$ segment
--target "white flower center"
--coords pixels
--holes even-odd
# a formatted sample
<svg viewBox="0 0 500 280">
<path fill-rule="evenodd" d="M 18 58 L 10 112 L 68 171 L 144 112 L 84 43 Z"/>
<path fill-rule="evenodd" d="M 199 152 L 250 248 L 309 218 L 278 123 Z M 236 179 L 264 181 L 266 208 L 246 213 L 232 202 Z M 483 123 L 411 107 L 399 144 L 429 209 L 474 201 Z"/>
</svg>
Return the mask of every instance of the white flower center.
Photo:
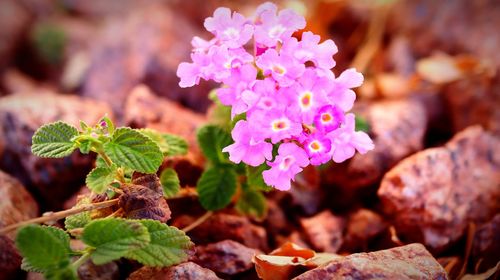
<svg viewBox="0 0 500 280">
<path fill-rule="evenodd" d="M 233 27 L 228 27 L 223 33 L 231 40 L 236 40 L 238 39 L 240 35 L 238 30 Z"/>
<path fill-rule="evenodd" d="M 288 119 L 276 119 L 278 120 L 274 120 L 271 124 L 272 130 L 275 132 L 277 132 L 285 130 L 289 128 L 290 123 Z"/>
<path fill-rule="evenodd" d="M 305 91 L 301 93 L 299 97 L 299 104 L 300 108 L 304 111 L 310 110 L 313 104 L 313 93 L 309 91 Z"/>
<path fill-rule="evenodd" d="M 274 39 L 278 39 L 286 30 L 286 28 L 280 24 L 278 24 L 269 29 L 269 30 L 268 34 L 270 38 Z"/>
</svg>

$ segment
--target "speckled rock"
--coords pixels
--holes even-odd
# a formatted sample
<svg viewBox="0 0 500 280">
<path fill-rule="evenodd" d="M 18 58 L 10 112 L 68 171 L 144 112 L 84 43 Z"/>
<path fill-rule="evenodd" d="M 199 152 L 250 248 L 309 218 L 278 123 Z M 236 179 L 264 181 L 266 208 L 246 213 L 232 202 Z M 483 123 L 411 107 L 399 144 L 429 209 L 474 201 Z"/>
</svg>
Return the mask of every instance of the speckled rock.
<svg viewBox="0 0 500 280">
<path fill-rule="evenodd" d="M 500 139 L 476 126 L 467 129 L 457 134 L 443 147 L 427 149 L 405 159 L 387 173 L 383 179 L 378 194 L 382 202 L 384 212 L 392 217 L 399 236 L 405 240 L 424 243 L 428 249 L 438 252 L 447 247 L 462 237 L 467 227 L 470 222 L 478 223 L 487 222 L 496 213 L 500 210 L 500 156 L 498 148 L 500 144 Z"/>
<path fill-rule="evenodd" d="M 425 248 L 420 244 L 412 244 L 408 245 L 375 252 L 354 254 L 335 260 L 324 266 L 312 270 L 295 277 L 294 280 L 357 279 L 389 279 L 393 280 L 414 279 L 425 279 L 444 280 L 448 279 L 446 272 Z"/>
<path fill-rule="evenodd" d="M 368 251 L 369 243 L 387 229 L 388 225 L 380 215 L 372 210 L 362 208 L 353 212 L 348 215 L 346 228 L 344 236 L 344 241 L 341 248 L 349 252 Z"/>
<path fill-rule="evenodd" d="M 345 225 L 345 219 L 333 215 L 329 210 L 326 210 L 309 218 L 303 218 L 299 220 L 303 231 L 307 239 L 316 250 L 323 252 L 336 253 L 342 244 L 343 240 L 342 238 Z"/>
<path fill-rule="evenodd" d="M 168 280 L 172 279 L 181 280 L 196 280 L 200 279 L 211 280 L 216 280 L 220 279 L 214 272 L 208 269 L 202 267 L 192 262 L 187 262 L 178 265 L 166 268 L 162 268 L 144 267 L 136 271 L 130 275 L 127 279 L 130 280 L 141 280 L 145 279 L 158 280 Z"/>
</svg>

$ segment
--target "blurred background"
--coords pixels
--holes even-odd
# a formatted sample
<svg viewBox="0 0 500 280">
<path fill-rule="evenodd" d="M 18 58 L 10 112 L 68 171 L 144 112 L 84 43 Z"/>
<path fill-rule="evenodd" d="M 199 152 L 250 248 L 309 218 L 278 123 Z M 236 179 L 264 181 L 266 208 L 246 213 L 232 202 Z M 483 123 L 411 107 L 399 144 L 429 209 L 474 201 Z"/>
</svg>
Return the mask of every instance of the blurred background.
<svg viewBox="0 0 500 280">
<path fill-rule="evenodd" d="M 16 177 L 36 200 L 20 197 L 18 193 L 5 191 L 0 203 L 0 224 L 7 224 L 35 216 L 44 211 L 72 207 L 93 159 L 76 154 L 61 160 L 35 158 L 30 152 L 31 138 L 34 131 L 43 124 L 61 119 L 76 124 L 81 119 L 91 124 L 106 114 L 122 125 L 152 128 L 185 136 L 193 147 L 187 158 L 172 163 L 178 172 L 183 186 L 194 186 L 203 166 L 194 135 L 196 127 L 206 122 L 214 112 L 208 94 L 215 84 L 204 82 L 194 88 L 180 89 L 176 75 L 178 63 L 190 60 L 191 40 L 194 35 L 207 39 L 211 36 L 203 27 L 203 22 L 217 7 L 225 6 L 250 16 L 257 5 L 265 1 L 160 0 L 0 0 L 0 170 L 0 182 L 7 182 L 6 176 Z M 496 137 L 500 136 L 500 3 L 496 0 L 314 0 L 294 1 L 276 0 L 280 8 L 292 8 L 307 18 L 307 30 L 321 35 L 322 40 L 333 39 L 340 51 L 334 57 L 338 65 L 332 70 L 337 74 L 350 67 L 354 67 L 365 75 L 364 85 L 356 90 L 358 99 L 355 109 L 375 142 L 376 150 L 364 156 L 356 155 L 351 161 L 305 174 L 306 188 L 295 187 L 288 193 L 272 194 L 270 210 L 277 209 L 275 202 L 288 205 L 302 217 L 313 216 L 323 209 L 329 209 L 342 215 L 357 207 L 372 209 L 359 215 L 364 219 L 380 221 L 377 191 L 384 174 L 406 157 L 426 148 L 442 146 L 457 133 L 472 125 L 479 125 Z M 469 212 L 487 209 L 489 214 L 481 216 L 481 222 L 488 221 L 499 210 L 498 158 L 498 154 L 489 153 L 490 165 L 485 189 L 476 190 L 496 201 L 464 200 L 471 205 Z M 426 240 L 426 246 L 439 256 L 464 256 L 466 234 L 460 234 L 447 243 Z M 495 243 L 484 252 L 478 249 L 477 256 L 488 255 L 479 270 L 469 267 L 469 272 L 483 271 L 495 265 L 500 253 L 497 233 Z M 395 245 L 347 239 L 340 249 L 349 252 L 390 247 Z M 442 261 L 455 276 L 461 273 L 461 262 L 448 259 Z M 441 230 L 463 232 L 469 219 L 463 218 L 459 227 Z M 457 196 L 472 197 L 469 184 Z M 281 229 L 279 223 L 268 229 L 272 234 Z M 407 240 L 414 241 L 423 238 L 411 236 L 407 228 Z M 425 201 L 429 194 L 424 192 L 420 198 Z M 427 225 L 422 217 L 422 228 Z"/>
</svg>

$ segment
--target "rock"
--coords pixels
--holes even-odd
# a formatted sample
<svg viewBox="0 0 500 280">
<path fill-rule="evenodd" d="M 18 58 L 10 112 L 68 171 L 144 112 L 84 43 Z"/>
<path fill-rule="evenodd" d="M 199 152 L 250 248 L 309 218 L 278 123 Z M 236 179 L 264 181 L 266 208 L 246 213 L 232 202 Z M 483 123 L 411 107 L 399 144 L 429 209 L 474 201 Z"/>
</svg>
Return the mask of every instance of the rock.
<svg viewBox="0 0 500 280">
<path fill-rule="evenodd" d="M 446 272 L 425 248 L 420 244 L 412 244 L 385 250 L 368 253 L 359 253 L 350 255 L 343 258 L 337 259 L 324 266 L 309 271 L 294 278 L 294 280 L 339 279 L 441 279 L 448 279 Z"/>
<path fill-rule="evenodd" d="M 217 273 L 225 275 L 233 275 L 244 272 L 253 268 L 252 257 L 259 252 L 258 250 L 252 249 L 232 240 L 226 240 L 206 245 L 196 246 L 196 255 L 193 261 L 196 263 Z"/>
<path fill-rule="evenodd" d="M 361 208 L 349 214 L 345 233 L 344 237 L 344 241 L 342 245 L 342 249 L 349 252 L 368 251 L 368 246 L 371 241 L 385 231 L 388 225 L 380 215 L 368 209 Z"/>
<path fill-rule="evenodd" d="M 78 275 L 80 280 L 115 280 L 120 279 L 120 273 L 118 263 L 114 262 L 107 263 L 103 265 L 94 265 L 91 261 L 87 261 L 78 268 Z"/>
<path fill-rule="evenodd" d="M 129 14 L 111 18 L 93 44 L 90 61 L 90 67 L 83 85 L 83 95 L 106 101 L 113 105 L 115 112 L 121 115 L 124 101 L 132 89 L 143 82 L 150 87 L 156 93 L 189 106 L 200 111 L 205 111 L 209 104 L 207 96 L 210 90 L 207 83 L 187 89 L 183 89 L 178 86 L 179 79 L 176 75 L 177 68 L 181 61 L 190 61 L 191 46 L 190 41 L 194 35 L 199 35 L 196 29 L 184 18 L 166 6 L 157 4 L 145 3 L 139 8 L 129 10 Z"/>
<path fill-rule="evenodd" d="M 404 240 L 423 243 L 433 251 L 439 252 L 461 238 L 470 222 L 478 223 L 487 222 L 494 214 L 499 212 L 500 190 L 500 154 L 497 149 L 500 145 L 500 139 L 476 126 L 467 129 L 457 134 L 443 147 L 427 149 L 409 157 L 402 161 L 385 175 L 381 183 L 378 193 L 382 203 L 383 211 L 391 217 L 399 235 Z"/>
<path fill-rule="evenodd" d="M 0 170 L 0 228 L 22 221 L 37 217 L 39 211 L 37 203 L 20 182 L 16 179 Z M 6 235 L 14 241 L 15 236 L 15 232 L 13 231 Z"/>
<path fill-rule="evenodd" d="M 4 235 L 0 235 L 0 274 L 3 279 L 20 279 L 18 274 L 21 264 L 22 258 L 15 247 L 13 240 Z"/>
<path fill-rule="evenodd" d="M 9 61 L 13 56 L 13 53 L 17 45 L 26 33 L 29 27 L 31 21 L 31 17 L 20 1 L 10 0 L 5 0 L 0 2 L 0 38 L 3 38 L 0 42 L 0 69 L 2 69 Z"/>
<path fill-rule="evenodd" d="M 17 177 L 26 185 L 51 209 L 59 208 L 66 199 L 80 187 L 92 165 L 92 157 L 79 154 L 76 150 L 71 156 L 61 159 L 49 159 L 37 157 L 31 154 L 31 139 L 34 131 L 44 124 L 61 120 L 77 126 L 80 119 L 90 124 L 94 124 L 105 114 L 112 118 L 111 109 L 105 104 L 75 96 L 44 93 L 31 93 L 29 94 L 16 94 L 0 98 L 0 143 L 4 143 L 3 153 L 0 157 L 0 167 Z"/>
<path fill-rule="evenodd" d="M 127 279 L 130 280 L 141 280 L 145 279 L 158 280 L 168 280 L 172 279 L 181 280 L 196 280 L 201 279 L 212 280 L 216 280 L 220 279 L 214 272 L 208 269 L 202 267 L 192 262 L 187 262 L 166 268 L 162 268 L 144 267 L 132 273 Z"/>
<path fill-rule="evenodd" d="M 203 223 L 188 233 L 194 243 L 199 245 L 222 241 L 228 239 L 239 242 L 250 248 L 255 248 L 265 252 L 268 251 L 267 234 L 264 228 L 251 223 L 248 217 L 222 213 L 218 213 L 213 215 Z M 177 218 L 172 225 L 177 227 L 182 228 L 192 223 L 196 219 L 185 215 Z"/>
<path fill-rule="evenodd" d="M 281 233 L 288 233 L 291 229 L 290 224 L 283 210 L 280 206 L 276 201 L 271 199 L 267 199 L 266 201 L 268 209 L 264 222 L 265 227 L 267 231 L 270 235 L 275 235 Z"/>
<path fill-rule="evenodd" d="M 406 156 L 422 149 L 427 123 L 426 111 L 420 102 L 408 99 L 392 100 L 369 103 L 359 103 L 355 110 L 369 125 L 370 133 L 375 145 L 375 149 L 363 155 L 357 153 L 352 159 L 341 164 L 334 164 L 322 173 L 325 185 L 335 185 L 339 188 L 331 188 L 334 204 L 340 207 L 350 205 L 352 199 L 359 199 L 357 193 L 368 190 L 370 186 L 376 186 L 385 172 Z"/>
<path fill-rule="evenodd" d="M 476 265 L 481 264 L 477 267 L 479 272 L 483 272 L 488 269 L 494 267 L 500 260 L 500 214 L 496 214 L 494 218 L 489 222 L 484 224 L 477 228 L 472 245 L 471 258 L 472 256 L 472 264 Z"/>
<path fill-rule="evenodd" d="M 333 215 L 328 209 L 310 218 L 304 218 L 300 219 L 300 223 L 304 232 L 306 237 L 316 250 L 323 252 L 336 253 L 342 244 L 342 239 L 345 223 L 345 219 Z"/>
<path fill-rule="evenodd" d="M 203 161 L 203 157 L 197 143 L 196 132 L 198 128 L 207 122 L 206 118 L 202 115 L 182 107 L 176 103 L 160 97 L 153 95 L 147 86 L 142 85 L 134 88 L 131 92 L 126 102 L 124 119 L 125 123 L 133 127 L 154 129 L 160 132 L 174 134 L 184 138 L 189 143 L 189 151 L 186 157 L 181 157 L 178 159 L 186 158 L 195 166 L 202 166 Z"/>
</svg>

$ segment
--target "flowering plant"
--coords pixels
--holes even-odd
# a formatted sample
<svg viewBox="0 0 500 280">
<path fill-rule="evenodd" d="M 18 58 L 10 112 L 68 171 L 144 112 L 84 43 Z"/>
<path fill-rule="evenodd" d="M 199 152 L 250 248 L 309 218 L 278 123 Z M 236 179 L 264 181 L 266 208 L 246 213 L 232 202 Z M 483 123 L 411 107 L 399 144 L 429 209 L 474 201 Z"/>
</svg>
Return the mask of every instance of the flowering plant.
<svg viewBox="0 0 500 280">
<path fill-rule="evenodd" d="M 262 173 L 265 183 L 280 190 L 290 190 L 292 180 L 308 165 L 320 165 L 332 160 L 339 163 L 353 156 L 356 150 L 362 154 L 374 148 L 373 142 L 365 132 L 355 131 L 355 115 L 348 112 L 353 106 L 356 96 L 352 89 L 362 84 L 364 76 L 353 69 L 348 69 L 336 77 L 331 70 L 335 65 L 333 56 L 338 50 L 332 39 L 320 43 L 320 37 L 310 32 L 303 32 L 300 41 L 291 35 L 306 26 L 305 19 L 290 9 L 278 11 L 276 5 L 268 2 L 258 7 L 252 20 L 226 8 L 218 8 L 211 17 L 205 19 L 204 27 L 216 37 L 208 41 L 195 36 L 192 41 L 193 51 L 191 55 L 192 62 L 182 62 L 177 71 L 181 87 L 192 87 L 202 80 L 211 80 L 224 84 L 216 92 L 218 98 L 223 105 L 231 106 L 231 117 L 238 119 L 231 133 L 234 143 L 224 148 L 232 162 L 256 166 L 266 163 L 268 167 Z M 253 55 L 248 52 L 253 41 Z"/>
</svg>

